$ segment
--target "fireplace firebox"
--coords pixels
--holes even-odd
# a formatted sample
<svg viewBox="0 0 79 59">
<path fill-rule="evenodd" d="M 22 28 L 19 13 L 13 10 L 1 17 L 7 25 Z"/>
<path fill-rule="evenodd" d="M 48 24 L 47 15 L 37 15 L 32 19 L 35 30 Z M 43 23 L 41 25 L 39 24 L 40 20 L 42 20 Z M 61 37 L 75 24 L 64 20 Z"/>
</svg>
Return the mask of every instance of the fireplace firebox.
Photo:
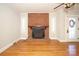
<svg viewBox="0 0 79 59">
<path fill-rule="evenodd" d="M 32 38 L 34 38 L 37 39 L 35 38 L 39 39 L 43 39 L 45 36 L 45 31 L 43 27 L 33 27 L 32 30 Z"/>
</svg>

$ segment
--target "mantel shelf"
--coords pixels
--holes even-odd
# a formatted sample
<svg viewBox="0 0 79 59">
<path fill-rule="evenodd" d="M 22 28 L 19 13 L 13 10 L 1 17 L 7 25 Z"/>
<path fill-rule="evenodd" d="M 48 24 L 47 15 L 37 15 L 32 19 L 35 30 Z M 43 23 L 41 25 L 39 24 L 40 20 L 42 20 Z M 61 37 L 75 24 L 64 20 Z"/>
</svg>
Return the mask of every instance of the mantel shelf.
<svg viewBox="0 0 79 59">
<path fill-rule="evenodd" d="M 30 27 L 32 29 L 34 27 L 40 27 L 45 29 L 49 27 L 50 26 L 27 26 Z"/>
</svg>

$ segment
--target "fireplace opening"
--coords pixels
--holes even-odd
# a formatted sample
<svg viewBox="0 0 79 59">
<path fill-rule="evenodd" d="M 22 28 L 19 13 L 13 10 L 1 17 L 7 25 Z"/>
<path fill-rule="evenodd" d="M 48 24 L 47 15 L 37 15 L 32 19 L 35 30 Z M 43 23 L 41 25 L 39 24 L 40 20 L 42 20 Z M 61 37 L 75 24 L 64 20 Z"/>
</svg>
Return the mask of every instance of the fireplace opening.
<svg viewBox="0 0 79 59">
<path fill-rule="evenodd" d="M 42 27 L 32 27 L 32 38 L 39 39 L 43 39 L 45 36 L 45 29 Z"/>
</svg>

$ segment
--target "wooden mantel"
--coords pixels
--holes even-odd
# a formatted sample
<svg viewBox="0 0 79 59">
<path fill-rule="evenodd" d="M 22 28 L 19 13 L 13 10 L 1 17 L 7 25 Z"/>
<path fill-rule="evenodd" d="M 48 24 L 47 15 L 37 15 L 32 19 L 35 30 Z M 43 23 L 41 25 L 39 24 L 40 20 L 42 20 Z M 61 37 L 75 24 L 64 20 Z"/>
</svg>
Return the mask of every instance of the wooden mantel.
<svg viewBox="0 0 79 59">
<path fill-rule="evenodd" d="M 43 27 L 45 29 L 49 27 L 50 26 L 27 26 L 31 29 L 34 27 Z"/>
</svg>

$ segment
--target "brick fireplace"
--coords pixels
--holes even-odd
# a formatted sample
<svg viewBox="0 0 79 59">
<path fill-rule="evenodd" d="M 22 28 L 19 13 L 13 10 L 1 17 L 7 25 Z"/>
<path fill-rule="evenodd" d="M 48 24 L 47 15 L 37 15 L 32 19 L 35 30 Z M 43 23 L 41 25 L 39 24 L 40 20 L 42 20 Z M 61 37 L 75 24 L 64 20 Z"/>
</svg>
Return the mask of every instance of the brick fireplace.
<svg viewBox="0 0 79 59">
<path fill-rule="evenodd" d="M 34 39 L 45 39 L 49 38 L 49 14 L 47 13 L 29 13 L 28 16 L 28 26 L 29 24 L 28 28 L 29 32 L 27 33 L 29 33 L 29 37 L 27 38 Z"/>
</svg>

